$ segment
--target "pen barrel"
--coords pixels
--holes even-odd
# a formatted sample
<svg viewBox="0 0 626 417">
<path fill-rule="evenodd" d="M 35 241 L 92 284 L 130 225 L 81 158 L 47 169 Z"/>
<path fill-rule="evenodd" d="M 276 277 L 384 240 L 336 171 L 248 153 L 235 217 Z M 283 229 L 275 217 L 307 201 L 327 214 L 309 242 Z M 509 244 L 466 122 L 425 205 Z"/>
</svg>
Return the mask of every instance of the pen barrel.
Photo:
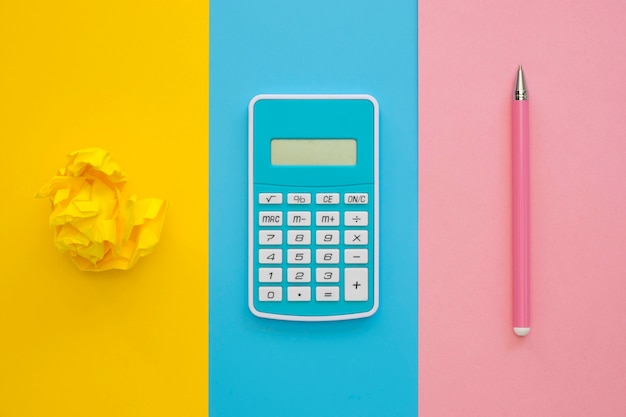
<svg viewBox="0 0 626 417">
<path fill-rule="evenodd" d="M 515 328 L 530 328 L 530 253 L 529 184 L 529 106 L 528 100 L 514 100 L 513 105 L 512 159 L 513 195 L 513 322 Z"/>
</svg>

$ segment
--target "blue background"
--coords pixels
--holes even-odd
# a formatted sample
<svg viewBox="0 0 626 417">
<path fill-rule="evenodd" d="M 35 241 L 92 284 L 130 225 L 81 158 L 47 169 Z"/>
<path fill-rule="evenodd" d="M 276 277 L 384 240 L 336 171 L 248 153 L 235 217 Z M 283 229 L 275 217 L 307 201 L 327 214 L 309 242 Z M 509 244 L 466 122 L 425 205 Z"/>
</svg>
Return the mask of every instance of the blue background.
<svg viewBox="0 0 626 417">
<path fill-rule="evenodd" d="M 388 2 L 369 0 L 267 1 L 241 0 L 211 0 L 210 32 L 210 224 L 209 409 L 211 417 L 286 416 L 345 417 L 416 416 L 417 408 L 417 1 L 403 0 Z M 251 97 L 261 93 L 372 94 L 380 104 L 380 216 L 380 309 L 373 317 L 359 320 L 323 323 L 282 322 L 253 317 L 247 306 L 247 106 Z"/>
</svg>

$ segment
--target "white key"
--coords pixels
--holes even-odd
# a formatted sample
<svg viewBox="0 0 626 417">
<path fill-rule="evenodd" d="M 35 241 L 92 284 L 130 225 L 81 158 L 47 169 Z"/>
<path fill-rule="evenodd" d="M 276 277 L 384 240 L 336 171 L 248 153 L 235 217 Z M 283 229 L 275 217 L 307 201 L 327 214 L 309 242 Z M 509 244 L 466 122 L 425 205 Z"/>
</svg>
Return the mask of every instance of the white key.
<svg viewBox="0 0 626 417">
<path fill-rule="evenodd" d="M 288 230 L 288 245 L 309 245 L 311 242 L 311 234 L 310 230 Z"/>
<path fill-rule="evenodd" d="M 368 226 L 368 211 L 346 211 L 344 214 L 344 226 Z"/>
<path fill-rule="evenodd" d="M 283 198 L 283 197 L 282 193 L 259 193 L 259 198 L 258 200 L 259 204 L 263 205 L 276 204 L 282 204 Z"/>
<path fill-rule="evenodd" d="M 283 223 L 283 213 L 280 211 L 260 211 L 258 220 L 259 226 L 281 226 Z"/>
<path fill-rule="evenodd" d="M 368 260 L 368 249 L 346 249 L 344 252 L 344 260 L 345 264 L 367 264 Z"/>
<path fill-rule="evenodd" d="M 266 283 L 277 283 L 282 282 L 282 268 L 259 268 L 259 282 Z"/>
<path fill-rule="evenodd" d="M 316 249 L 316 262 L 319 264 L 339 264 L 339 249 Z"/>
<path fill-rule="evenodd" d="M 288 264 L 310 264 L 311 260 L 311 254 L 310 249 L 288 249 Z"/>
<path fill-rule="evenodd" d="M 316 214 L 316 226 L 338 226 L 340 223 L 340 215 L 338 211 L 317 211 Z"/>
<path fill-rule="evenodd" d="M 310 204 L 311 200 L 311 194 L 309 193 L 288 193 L 288 204 Z"/>
<path fill-rule="evenodd" d="M 347 204 L 367 204 L 368 202 L 368 194 L 366 193 L 346 193 L 344 196 L 344 203 Z"/>
<path fill-rule="evenodd" d="M 339 245 L 339 230 L 316 230 L 316 243 L 319 245 Z"/>
<path fill-rule="evenodd" d="M 344 271 L 344 297 L 345 301 L 368 301 L 368 268 L 346 268 Z"/>
<path fill-rule="evenodd" d="M 339 204 L 340 200 L 339 193 L 317 193 L 316 196 L 316 203 L 321 205 L 322 204 L 330 205 Z"/>
<path fill-rule="evenodd" d="M 344 245 L 368 245 L 368 230 L 345 230 L 344 235 Z"/>
<path fill-rule="evenodd" d="M 259 249 L 259 264 L 282 264 L 282 249 Z"/>
<path fill-rule="evenodd" d="M 282 301 L 282 287 L 278 286 L 277 287 L 267 286 L 260 286 L 259 289 L 259 301 L 264 302 L 277 302 Z"/>
<path fill-rule="evenodd" d="M 339 287 L 333 286 L 317 286 L 316 289 L 316 301 L 339 301 Z"/>
<path fill-rule="evenodd" d="M 288 301 L 311 301 L 311 288 L 306 286 L 291 286 L 287 288 L 287 297 Z"/>
<path fill-rule="evenodd" d="M 282 230 L 259 230 L 259 245 L 278 245 L 282 244 Z"/>
<path fill-rule="evenodd" d="M 287 222 L 288 226 L 311 226 L 311 213 L 307 211 L 288 211 L 288 220 Z"/>
<path fill-rule="evenodd" d="M 298 283 L 305 282 L 311 282 L 311 268 L 288 268 L 287 281 L 290 282 L 294 282 Z"/>
<path fill-rule="evenodd" d="M 339 275 L 340 273 L 339 268 L 316 268 L 316 282 L 334 283 L 339 282 Z"/>
</svg>

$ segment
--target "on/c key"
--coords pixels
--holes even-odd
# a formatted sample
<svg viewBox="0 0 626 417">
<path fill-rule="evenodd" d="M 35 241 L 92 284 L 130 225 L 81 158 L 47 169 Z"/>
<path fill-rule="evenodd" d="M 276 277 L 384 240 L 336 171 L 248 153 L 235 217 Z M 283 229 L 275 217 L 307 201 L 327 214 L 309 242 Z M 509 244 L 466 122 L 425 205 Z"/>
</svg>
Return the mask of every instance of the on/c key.
<svg viewBox="0 0 626 417">
<path fill-rule="evenodd" d="M 346 193 L 344 196 L 344 203 L 347 204 L 367 204 L 368 202 L 368 194 L 366 193 Z"/>
</svg>

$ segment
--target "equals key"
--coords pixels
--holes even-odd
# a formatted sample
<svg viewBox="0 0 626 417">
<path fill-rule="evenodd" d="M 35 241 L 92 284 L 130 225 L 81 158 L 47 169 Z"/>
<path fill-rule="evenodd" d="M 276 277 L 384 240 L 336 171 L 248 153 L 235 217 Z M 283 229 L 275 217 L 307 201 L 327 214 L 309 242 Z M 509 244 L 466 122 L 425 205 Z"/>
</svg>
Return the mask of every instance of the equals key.
<svg viewBox="0 0 626 417">
<path fill-rule="evenodd" d="M 316 301 L 326 302 L 329 301 L 339 301 L 339 287 L 333 286 L 318 286 L 316 289 Z"/>
</svg>

